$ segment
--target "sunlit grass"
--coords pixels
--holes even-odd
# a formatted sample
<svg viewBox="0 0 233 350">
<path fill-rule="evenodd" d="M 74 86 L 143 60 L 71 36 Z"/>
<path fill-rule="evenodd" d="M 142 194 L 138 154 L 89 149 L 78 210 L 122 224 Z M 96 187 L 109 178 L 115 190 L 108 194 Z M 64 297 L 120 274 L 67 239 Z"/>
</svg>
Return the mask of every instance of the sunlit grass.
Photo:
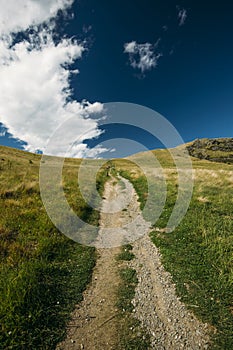
<svg viewBox="0 0 233 350">
<path fill-rule="evenodd" d="M 175 165 L 171 161 L 167 151 L 154 151 L 163 166 L 167 185 L 167 197 L 164 209 L 152 232 L 151 237 L 154 243 L 159 247 L 162 254 L 162 260 L 167 270 L 171 272 L 177 287 L 177 292 L 189 308 L 204 322 L 208 322 L 217 331 L 213 336 L 213 349 L 228 349 L 233 348 L 233 220 L 233 166 L 228 164 L 221 164 L 193 158 L 194 178 L 194 190 L 191 203 L 186 215 L 173 233 L 167 233 L 164 229 L 172 212 L 176 199 L 178 187 Z M 122 175 L 131 180 L 137 192 L 142 205 L 145 205 L 146 195 L 145 179 L 141 171 L 123 160 L 117 163 Z M 144 154 L 141 161 L 145 160 Z"/>
<path fill-rule="evenodd" d="M 66 322 L 74 305 L 81 300 L 83 291 L 91 277 L 92 270 L 95 263 L 95 250 L 80 245 L 71 241 L 58 232 L 48 217 L 40 197 L 39 180 L 39 172 L 40 156 L 0 146 L 0 202 L 1 206 L 0 217 L 0 310 L 1 324 L 0 343 L 4 349 L 52 349 L 64 336 Z M 213 349 L 233 349 L 233 292 L 233 223 L 233 166 L 192 158 L 194 173 L 194 188 L 193 197 L 187 214 L 175 231 L 167 234 L 163 229 L 166 225 L 173 209 L 177 194 L 177 172 L 173 161 L 167 150 L 152 151 L 162 166 L 167 185 L 167 197 L 164 210 L 155 226 L 151 238 L 160 249 L 165 267 L 171 272 L 177 287 L 177 291 L 187 305 L 202 320 L 211 324 L 217 331 L 214 340 Z M 147 154 L 139 154 L 124 160 L 116 160 L 111 163 L 113 173 L 117 176 L 118 172 L 131 180 L 139 196 L 141 208 L 145 205 L 148 194 L 148 184 L 142 170 L 133 161 L 142 162 L 147 168 L 157 187 L 161 174 L 151 164 Z M 65 163 L 63 174 L 64 191 L 68 202 L 74 211 L 87 222 L 98 224 L 99 213 L 86 204 L 77 184 L 77 173 L 81 160 L 67 159 Z M 96 187 L 101 195 L 107 177 L 105 166 L 98 174 Z M 128 343 L 128 349 L 143 348 L 138 338 L 132 339 L 132 344 Z M 129 271 L 122 273 L 121 279 L 127 288 L 127 277 L 134 277 Z M 129 248 L 121 256 L 129 261 L 133 256 Z M 130 293 L 126 292 L 125 303 L 131 300 L 136 281 Z M 122 331 L 133 326 L 132 320 L 129 314 L 126 328 L 122 325 Z M 92 194 L 92 188 L 85 188 L 88 193 Z M 124 340 L 130 339 L 126 333 Z M 92 165 L 90 161 L 90 178 Z"/>
<path fill-rule="evenodd" d="M 48 217 L 40 197 L 39 180 L 39 174 L 40 156 L 4 147 L 0 147 L 1 154 L 0 159 L 0 203 L 1 207 L 0 218 L 0 314 L 1 321 L 0 336 L 1 349 L 55 349 L 57 343 L 64 338 L 67 321 L 73 308 L 82 298 L 82 293 L 90 280 L 96 257 L 94 248 L 82 246 L 68 239 L 56 229 Z M 65 161 L 63 176 L 63 186 L 68 201 L 77 215 L 93 224 L 98 225 L 99 213 L 92 210 L 86 204 L 77 186 L 77 172 L 80 160 L 69 160 Z M 98 192 L 102 192 L 106 175 L 104 168 L 98 172 L 97 180 Z"/>
</svg>

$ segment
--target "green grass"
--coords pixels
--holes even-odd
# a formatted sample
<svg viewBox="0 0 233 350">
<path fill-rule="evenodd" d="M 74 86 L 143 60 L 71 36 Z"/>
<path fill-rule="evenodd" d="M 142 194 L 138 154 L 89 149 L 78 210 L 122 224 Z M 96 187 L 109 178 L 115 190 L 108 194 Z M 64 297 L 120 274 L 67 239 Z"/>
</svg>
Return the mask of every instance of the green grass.
<svg viewBox="0 0 233 350">
<path fill-rule="evenodd" d="M 167 233 L 162 230 L 166 225 L 171 214 L 176 200 L 177 190 L 175 170 L 169 157 L 166 161 L 165 151 L 155 151 L 159 158 L 162 154 L 162 161 L 165 172 L 167 184 L 167 197 L 164 209 L 155 227 L 161 229 L 160 231 L 154 230 L 151 235 L 153 242 L 159 247 L 162 254 L 162 261 L 165 267 L 172 275 L 177 288 L 177 293 L 191 310 L 204 322 L 208 322 L 217 332 L 213 337 L 213 344 L 211 349 L 233 349 L 233 217 L 233 189 L 232 180 L 233 166 L 211 162 L 205 160 L 193 159 L 193 166 L 195 170 L 195 180 L 193 196 L 188 212 L 178 227 L 171 233 Z M 134 167 L 121 161 L 117 164 L 125 171 L 121 173 L 131 180 L 137 192 L 141 202 L 144 206 L 143 194 L 145 190 L 143 185 L 142 173 L 136 171 Z"/>
<path fill-rule="evenodd" d="M 121 247 L 121 251 L 116 258 L 117 262 L 122 261 L 122 266 L 119 271 L 120 279 L 120 284 L 117 293 L 117 301 L 116 305 L 119 311 L 119 315 L 118 322 L 119 326 L 118 339 L 118 350 L 148 350 L 150 347 L 150 337 L 142 327 L 141 322 L 132 316 L 132 312 L 134 307 L 131 301 L 134 297 L 135 293 L 135 289 L 137 285 L 138 281 L 137 277 L 136 270 L 126 266 L 124 262 L 130 261 L 134 258 L 134 254 L 131 251 L 133 247 L 129 244 L 128 244 Z"/>
<path fill-rule="evenodd" d="M 0 206 L 0 316 L 1 320 L 0 343 L 3 349 L 55 349 L 56 345 L 65 335 L 65 325 L 75 304 L 81 300 L 83 291 L 90 279 L 96 257 L 94 249 L 81 246 L 69 240 L 58 232 L 49 219 L 41 201 L 38 180 L 40 156 L 0 146 Z M 160 249 L 165 267 L 172 275 L 177 287 L 177 292 L 185 303 L 200 319 L 216 328 L 217 332 L 213 339 L 213 349 L 233 349 L 233 233 L 233 191 L 232 178 L 233 166 L 193 158 L 193 166 L 195 170 L 195 183 L 193 196 L 188 213 L 173 233 L 154 230 L 151 236 L 153 241 Z M 137 320 L 132 317 L 132 300 L 137 282 L 135 270 L 124 266 L 121 272 L 121 284 L 119 292 L 118 305 L 121 315 L 119 321 L 119 349 L 149 349 L 149 339 Z M 63 184 L 68 203 L 79 216 L 90 223 L 98 223 L 99 213 L 86 205 L 77 185 L 77 171 L 81 160 L 67 159 L 65 163 L 63 174 Z M 116 160 L 111 163 L 112 171 L 115 175 L 119 172 L 132 181 L 140 199 L 141 209 L 145 205 L 147 197 L 147 182 L 140 168 L 132 160 L 140 160 L 149 170 L 151 166 L 146 153 L 133 156 L 126 160 Z M 164 169 L 168 192 L 165 208 L 155 227 L 164 228 L 171 214 L 177 195 L 176 172 L 174 164 L 167 150 L 152 151 Z M 102 195 L 108 167 L 104 166 L 98 174 L 96 188 Z M 123 246 L 118 262 L 125 260 L 125 264 L 134 257 L 130 246 Z M 91 177 L 93 162 L 89 166 Z M 92 193 L 92 188 L 85 188 Z M 158 185 L 155 181 L 155 190 Z"/>
<path fill-rule="evenodd" d="M 118 299 L 117 306 L 121 311 L 126 312 L 132 312 L 133 308 L 133 304 L 131 302 L 134 296 L 135 292 L 135 288 L 138 282 L 136 274 L 136 270 L 129 268 L 124 268 L 120 270 L 120 275 L 122 282 L 122 284 L 118 292 Z"/>
<path fill-rule="evenodd" d="M 50 238 L 42 252 L 35 257 L 26 262 L 24 259 L 13 269 L 5 265 L 1 267 L 0 284 L 0 304 L 1 326 L 0 340 L 2 348 L 7 349 L 55 349 L 57 344 L 65 335 L 66 323 L 75 304 L 82 300 L 82 293 L 90 279 L 95 262 L 94 248 L 84 248 L 63 238 L 54 237 L 52 246 Z"/>
<path fill-rule="evenodd" d="M 95 248 L 82 246 L 68 239 L 55 228 L 47 215 L 40 197 L 39 182 L 39 172 L 40 156 L 0 146 L 1 155 L 0 166 L 0 203 L 1 207 L 0 218 L 0 315 L 1 322 L 0 333 L 0 348 L 5 349 L 55 349 L 58 342 L 65 337 L 65 326 L 75 305 L 82 299 L 82 294 L 91 277 L 96 258 Z M 63 184 L 67 200 L 74 210 L 82 219 L 94 224 L 98 223 L 99 213 L 87 206 L 79 191 L 77 184 L 77 170 L 81 160 L 65 160 L 63 175 Z M 98 174 L 97 181 L 97 190 L 102 193 L 107 174 L 104 167 Z"/>
<path fill-rule="evenodd" d="M 144 206 L 145 205 L 148 191 L 147 182 L 145 176 L 140 176 L 135 178 L 131 178 L 130 173 L 129 171 L 123 170 L 121 172 L 120 170 L 120 175 L 125 178 L 129 180 L 130 180 L 134 187 L 138 189 L 138 193 L 137 191 L 139 197 L 140 205 L 141 210 L 143 210 Z"/>
<path fill-rule="evenodd" d="M 232 204 L 229 198 L 233 188 L 229 188 L 225 182 L 224 186 L 210 186 L 210 180 L 209 185 L 198 189 L 198 181 L 190 207 L 187 214 L 180 225 L 172 234 L 153 232 L 152 237 L 153 242 L 159 247 L 163 257 L 163 262 L 167 270 L 171 272 L 176 283 L 178 294 L 182 296 L 182 300 L 190 307 L 203 322 L 207 322 L 218 330 L 213 339 L 214 342 L 213 349 L 229 349 L 233 347 L 233 315 L 232 311 L 233 303 L 233 239 Z M 160 220 L 160 224 L 165 224 L 167 218 L 163 215 Z M 172 195 L 170 199 L 172 202 Z"/>
<path fill-rule="evenodd" d="M 117 259 L 118 260 L 130 261 L 130 260 L 134 259 L 135 255 L 131 252 L 133 248 L 131 244 L 127 244 L 123 246 L 122 247 L 121 252 L 118 254 Z"/>
</svg>

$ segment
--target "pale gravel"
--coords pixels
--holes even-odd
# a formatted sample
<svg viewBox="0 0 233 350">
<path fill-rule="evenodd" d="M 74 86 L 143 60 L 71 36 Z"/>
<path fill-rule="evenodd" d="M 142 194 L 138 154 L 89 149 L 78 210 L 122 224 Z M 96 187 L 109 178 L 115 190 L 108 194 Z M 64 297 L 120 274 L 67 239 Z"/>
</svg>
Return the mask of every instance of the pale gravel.
<svg viewBox="0 0 233 350">
<path fill-rule="evenodd" d="M 128 264 L 137 271 L 138 283 L 133 301 L 134 308 L 133 312 L 135 317 L 140 320 L 142 325 L 152 337 L 151 349 L 162 350 L 176 350 L 185 349 L 189 350 L 208 349 L 210 340 L 209 335 L 212 330 L 208 324 L 201 323 L 186 307 L 180 300 L 176 293 L 176 289 L 171 276 L 164 268 L 161 262 L 161 256 L 157 247 L 153 244 L 148 235 L 146 235 L 134 243 L 133 252 L 137 257 Z"/>
</svg>

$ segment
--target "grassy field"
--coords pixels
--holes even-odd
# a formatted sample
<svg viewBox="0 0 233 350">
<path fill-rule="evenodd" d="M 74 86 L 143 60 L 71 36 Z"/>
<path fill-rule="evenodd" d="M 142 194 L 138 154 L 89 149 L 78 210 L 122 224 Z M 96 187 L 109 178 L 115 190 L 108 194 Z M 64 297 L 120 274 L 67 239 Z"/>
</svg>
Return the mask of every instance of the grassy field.
<svg viewBox="0 0 233 350">
<path fill-rule="evenodd" d="M 163 167 L 167 182 L 167 198 L 164 210 L 155 226 L 151 236 L 152 240 L 160 249 L 165 267 L 172 275 L 177 287 L 177 292 L 186 304 L 203 322 L 207 322 L 212 326 L 215 333 L 213 337 L 213 349 L 233 349 L 233 214 L 233 165 L 216 163 L 193 158 L 194 184 L 194 190 L 188 213 L 173 233 L 166 233 L 163 229 L 166 225 L 173 209 L 177 193 L 177 181 L 175 167 L 167 151 L 154 151 Z M 147 195 L 147 185 L 146 180 L 139 168 L 128 161 L 118 160 L 115 163 L 121 174 L 131 180 L 138 194 L 143 208 Z M 146 154 L 139 154 L 129 159 L 134 160 L 138 157 L 142 162 L 147 163 Z"/>
<path fill-rule="evenodd" d="M 75 304 L 81 300 L 83 291 L 90 280 L 96 257 L 95 249 L 79 245 L 58 232 L 47 215 L 40 197 L 39 184 L 39 172 L 40 156 L 0 146 L 0 202 L 1 206 L 0 219 L 0 316 L 1 320 L 0 341 L 0 349 L 55 349 L 56 344 L 65 336 L 65 325 Z M 151 234 L 152 241 L 160 248 L 166 269 L 170 271 L 177 286 L 177 292 L 189 308 L 204 322 L 209 322 L 215 330 L 213 349 L 233 349 L 233 229 L 233 165 L 213 162 L 193 158 L 194 179 L 194 190 L 188 213 L 173 233 L 167 233 L 163 230 L 173 209 L 177 193 L 177 173 L 174 163 L 167 150 L 153 152 L 163 168 L 167 186 L 167 197 L 165 207 Z M 145 205 L 148 194 L 148 183 L 140 168 L 132 162 L 142 162 L 154 179 L 155 191 L 160 181 L 146 153 L 133 156 L 126 160 L 117 160 L 111 163 L 115 168 L 114 173 L 119 172 L 131 180 L 139 196 L 142 209 Z M 90 223 L 98 224 L 99 213 L 86 205 L 77 185 L 77 172 L 81 161 L 69 159 L 65 161 L 63 176 L 63 185 L 68 203 L 79 216 Z M 126 310 L 128 326 L 122 328 L 121 347 L 127 349 L 133 349 L 140 344 L 139 339 L 133 339 L 124 333 L 131 321 L 129 302 L 132 298 L 137 281 L 134 271 L 126 267 L 121 272 L 122 283 L 118 306 L 119 310 Z M 97 182 L 98 190 L 101 194 L 106 178 L 106 166 L 98 173 Z M 127 260 L 133 258 L 130 249 L 123 250 L 118 259 Z M 146 342 L 139 346 L 146 348 Z"/>
<path fill-rule="evenodd" d="M 55 349 L 56 344 L 65 336 L 65 326 L 74 305 L 82 299 L 82 293 L 90 279 L 95 262 L 96 256 L 94 248 L 82 246 L 68 239 L 56 229 L 48 217 L 41 201 L 38 181 L 39 173 L 40 156 L 4 147 L 0 147 L 1 156 L 0 161 L 0 203 L 1 207 L 0 218 L 0 316 L 1 320 L 0 337 L 0 349 Z M 63 175 L 64 190 L 68 201 L 76 213 L 84 219 L 88 219 L 89 223 L 98 224 L 99 214 L 86 205 L 77 187 L 76 181 L 79 160 L 66 160 Z M 99 191 L 103 190 L 106 174 L 104 170 L 99 172 L 97 183 Z"/>
</svg>

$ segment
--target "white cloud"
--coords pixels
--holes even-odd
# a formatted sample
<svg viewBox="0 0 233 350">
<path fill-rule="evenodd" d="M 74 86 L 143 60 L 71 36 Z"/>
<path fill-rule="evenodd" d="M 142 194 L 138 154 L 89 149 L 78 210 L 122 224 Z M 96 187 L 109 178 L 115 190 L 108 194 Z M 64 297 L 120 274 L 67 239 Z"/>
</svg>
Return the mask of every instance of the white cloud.
<svg viewBox="0 0 233 350">
<path fill-rule="evenodd" d="M 113 151 L 100 145 L 97 146 L 91 149 L 88 149 L 85 144 L 78 144 L 73 146 L 72 146 L 70 150 L 69 151 L 69 155 L 70 157 L 83 158 L 99 158 L 99 154 L 109 151 L 109 152 Z"/>
<path fill-rule="evenodd" d="M 1 130 L 0 133 L 0 137 L 4 137 L 6 134 L 6 130 Z"/>
<path fill-rule="evenodd" d="M 187 16 L 187 10 L 183 9 L 179 9 L 178 16 L 179 22 L 179 26 L 185 25 L 183 24 L 185 23 Z"/>
<path fill-rule="evenodd" d="M 74 0 L 18 0 L 20 1 L 12 0 L 0 0 L 0 35 L 7 35 L 16 32 L 23 31 L 27 29 L 33 25 L 38 25 L 56 16 L 58 10 L 64 10 L 71 6 Z"/>
<path fill-rule="evenodd" d="M 157 48 L 159 42 L 158 40 L 154 46 L 150 43 L 146 43 L 140 44 L 135 41 L 131 41 L 133 42 L 125 43 L 124 46 L 124 52 L 128 54 L 129 54 L 129 56 L 130 64 L 133 68 L 138 69 L 143 73 L 146 71 L 156 67 L 159 59 L 162 55 L 161 53 L 156 54 L 155 52 L 155 48 Z"/>
<path fill-rule="evenodd" d="M 71 99 L 72 93 L 69 80 L 72 73 L 78 74 L 77 70 L 72 72 L 68 67 L 76 60 L 80 58 L 85 49 L 83 45 L 73 40 L 67 39 L 61 39 L 59 43 L 55 44 L 53 38 L 53 24 L 47 24 L 41 29 L 33 27 L 34 31 L 28 38 L 14 44 L 10 33 L 19 30 L 26 30 L 29 26 L 39 24 L 43 21 L 47 21 L 55 15 L 59 9 L 63 10 L 73 2 L 73 0 L 42 0 L 38 1 L 24 0 L 17 2 L 8 0 L 7 5 L 4 9 L 4 13 L 0 13 L 0 31 L 2 35 L 0 41 L 0 121 L 13 137 L 26 142 L 25 149 L 31 151 L 44 150 L 47 142 L 56 128 L 71 118 L 76 119 L 77 138 L 91 129 L 90 137 L 98 135 L 97 121 L 90 118 L 90 114 L 102 112 L 103 106 L 99 103 L 80 102 Z M 59 140 L 53 149 L 53 154 L 62 156 L 70 144 L 70 134 L 74 132 L 71 123 L 71 130 L 66 130 L 66 134 L 61 132 Z M 87 153 L 87 146 L 81 144 L 77 149 L 77 156 Z M 9 19 L 9 23 L 3 28 L 4 18 Z M 71 156 L 75 155 L 74 149 Z M 83 141 L 81 136 L 79 142 Z"/>
<path fill-rule="evenodd" d="M 92 30 L 92 26 L 90 25 L 84 25 L 83 27 L 83 31 L 86 35 L 88 33 Z"/>
<path fill-rule="evenodd" d="M 131 41 L 133 42 L 125 43 L 124 47 L 125 51 L 124 52 L 131 54 L 131 53 L 134 54 L 137 46 L 138 44 L 137 45 L 136 41 Z"/>
</svg>

